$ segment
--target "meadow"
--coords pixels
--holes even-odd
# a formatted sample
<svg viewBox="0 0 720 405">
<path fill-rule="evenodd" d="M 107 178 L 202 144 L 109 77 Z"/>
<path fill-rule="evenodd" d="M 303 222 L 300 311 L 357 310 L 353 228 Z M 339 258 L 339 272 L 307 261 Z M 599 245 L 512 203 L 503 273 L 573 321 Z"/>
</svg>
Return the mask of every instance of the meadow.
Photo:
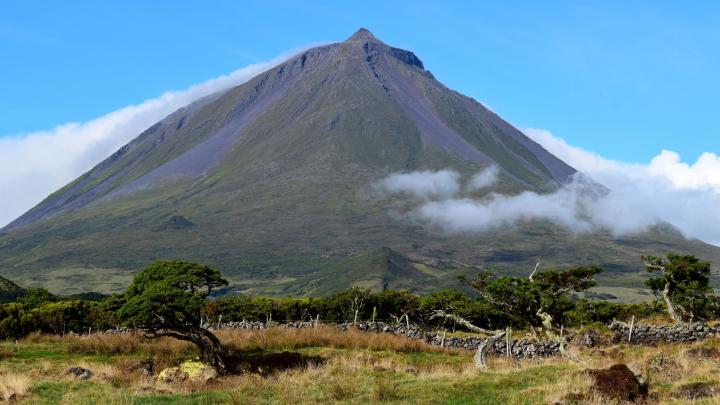
<svg viewBox="0 0 720 405">
<path fill-rule="evenodd" d="M 593 390 L 593 379 L 584 370 L 605 368 L 617 363 L 627 364 L 634 373 L 650 384 L 649 403 L 689 403 L 699 387 L 713 390 L 720 380 L 720 341 L 712 339 L 692 344 L 649 347 L 612 344 L 594 348 L 568 348 L 577 360 L 561 357 L 520 360 L 504 357 L 491 357 L 488 370 L 475 370 L 472 352 L 444 349 L 395 335 L 366 333 L 355 330 L 341 331 L 329 325 L 308 329 L 273 328 L 262 330 L 221 330 L 217 332 L 224 345 L 254 365 L 245 373 L 224 376 L 204 383 L 164 384 L 155 381 L 157 373 L 164 368 L 195 356 L 195 350 L 191 345 L 169 338 L 147 340 L 131 333 L 65 336 L 33 334 L 16 342 L 0 342 L 0 393 L 6 401 L 34 404 L 221 404 L 349 403 L 468 404 L 613 403 Z M 66 371 L 76 365 L 93 371 L 91 379 L 80 380 Z M 148 375 L 138 372 L 137 366 L 152 359 L 153 371 Z M 305 360 L 294 364 L 282 361 L 288 358 Z M 705 398 L 695 403 L 714 403 Z"/>
</svg>

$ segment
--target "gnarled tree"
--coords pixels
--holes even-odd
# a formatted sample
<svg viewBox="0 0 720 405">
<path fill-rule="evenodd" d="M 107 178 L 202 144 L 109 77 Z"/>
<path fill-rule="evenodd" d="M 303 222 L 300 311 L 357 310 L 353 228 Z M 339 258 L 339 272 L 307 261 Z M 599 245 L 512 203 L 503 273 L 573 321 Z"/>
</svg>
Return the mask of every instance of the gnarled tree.
<svg viewBox="0 0 720 405">
<path fill-rule="evenodd" d="M 218 338 L 201 324 L 201 312 L 206 298 L 214 288 L 228 284 L 218 270 L 199 264 L 181 261 L 157 261 L 136 275 L 125 293 L 125 303 L 118 311 L 118 318 L 125 323 L 141 330 L 150 338 L 167 336 L 194 343 L 200 350 L 201 360 L 211 365 L 221 374 L 225 374 L 224 352 Z"/>
<path fill-rule="evenodd" d="M 473 279 L 461 278 L 464 282 L 478 292 L 480 299 L 501 310 L 511 317 L 531 326 L 543 326 L 548 333 L 552 333 L 552 328 L 556 323 L 557 318 L 573 307 L 570 292 L 580 292 L 595 286 L 594 276 L 603 270 L 597 266 L 575 267 L 563 271 L 555 270 L 538 271 L 537 265 L 530 276 L 525 278 L 507 276 L 497 277 L 492 272 L 485 270 L 480 271 Z"/>
<path fill-rule="evenodd" d="M 682 255 L 670 253 L 666 259 L 654 256 L 643 256 L 642 259 L 645 263 L 646 270 L 651 273 L 660 273 L 657 277 L 651 278 L 645 282 L 655 294 L 661 295 L 666 305 L 669 317 L 674 321 L 679 322 L 705 317 L 709 307 L 712 303 L 712 289 L 709 282 L 710 270 L 710 263 L 691 255 Z"/>
</svg>

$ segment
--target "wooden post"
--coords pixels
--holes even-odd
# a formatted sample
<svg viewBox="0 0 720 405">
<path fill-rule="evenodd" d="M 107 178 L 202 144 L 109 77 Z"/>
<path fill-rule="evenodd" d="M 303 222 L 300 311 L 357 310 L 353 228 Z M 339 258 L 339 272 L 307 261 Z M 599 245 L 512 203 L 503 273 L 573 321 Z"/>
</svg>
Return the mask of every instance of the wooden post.
<svg viewBox="0 0 720 405">
<path fill-rule="evenodd" d="M 442 348 L 444 347 L 444 343 L 446 335 L 446 330 L 443 330 L 443 334 L 441 339 L 441 343 L 440 347 Z"/>
<path fill-rule="evenodd" d="M 376 310 L 376 306 L 373 306 L 372 318 L 371 322 L 374 323 L 375 323 L 376 315 L 377 311 Z"/>
<path fill-rule="evenodd" d="M 631 321 L 630 327 L 629 330 L 628 343 L 631 343 L 635 320 L 635 316 L 633 314 Z"/>
<path fill-rule="evenodd" d="M 354 316 L 354 321 L 352 322 L 356 324 L 358 320 L 358 315 L 359 309 L 356 308 Z"/>
<path fill-rule="evenodd" d="M 509 357 L 510 357 L 511 353 L 511 346 L 510 348 L 511 342 L 511 329 L 512 328 L 508 327 L 506 329 L 506 356 Z"/>
<path fill-rule="evenodd" d="M 407 328 L 411 327 L 410 326 L 409 322 L 409 318 L 408 314 L 405 314 L 406 324 Z"/>
</svg>

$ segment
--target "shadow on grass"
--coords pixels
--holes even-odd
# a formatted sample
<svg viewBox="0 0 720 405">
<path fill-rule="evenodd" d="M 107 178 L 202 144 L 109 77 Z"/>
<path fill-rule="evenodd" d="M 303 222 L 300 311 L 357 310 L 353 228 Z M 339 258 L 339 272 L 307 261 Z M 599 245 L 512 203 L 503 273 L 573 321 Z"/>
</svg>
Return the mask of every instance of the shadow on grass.
<svg viewBox="0 0 720 405">
<path fill-rule="evenodd" d="M 251 353 L 243 352 L 229 354 L 226 359 L 227 369 L 230 374 L 242 374 L 253 373 L 267 376 L 277 372 L 295 369 L 303 369 L 309 366 L 321 366 L 325 364 L 327 360 L 320 356 L 310 356 L 295 352 L 284 351 L 279 353 L 267 352 L 255 352 Z"/>
</svg>

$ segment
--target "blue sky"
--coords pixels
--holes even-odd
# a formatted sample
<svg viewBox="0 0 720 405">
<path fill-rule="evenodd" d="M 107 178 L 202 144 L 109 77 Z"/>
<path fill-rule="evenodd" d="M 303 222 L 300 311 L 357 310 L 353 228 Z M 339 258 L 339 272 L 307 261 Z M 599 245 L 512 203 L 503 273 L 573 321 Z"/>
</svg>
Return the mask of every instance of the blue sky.
<svg viewBox="0 0 720 405">
<path fill-rule="evenodd" d="M 717 2 L 475 2 L 412 2 L 220 1 L 189 2 L 175 1 L 70 2 L 4 1 L 0 15 L 0 53 L 5 63 L 0 64 L 0 136 L 48 129 L 67 122 L 84 121 L 121 107 L 155 97 L 165 91 L 180 89 L 254 62 L 268 60 L 288 50 L 313 43 L 343 40 L 361 25 L 367 27 L 385 42 L 415 51 L 437 78 L 452 88 L 480 100 L 517 126 L 547 128 L 571 143 L 613 159 L 646 162 L 665 148 L 679 152 L 685 160 L 694 161 L 701 152 L 720 152 L 720 140 L 716 123 L 720 90 L 720 8 Z"/>
</svg>

